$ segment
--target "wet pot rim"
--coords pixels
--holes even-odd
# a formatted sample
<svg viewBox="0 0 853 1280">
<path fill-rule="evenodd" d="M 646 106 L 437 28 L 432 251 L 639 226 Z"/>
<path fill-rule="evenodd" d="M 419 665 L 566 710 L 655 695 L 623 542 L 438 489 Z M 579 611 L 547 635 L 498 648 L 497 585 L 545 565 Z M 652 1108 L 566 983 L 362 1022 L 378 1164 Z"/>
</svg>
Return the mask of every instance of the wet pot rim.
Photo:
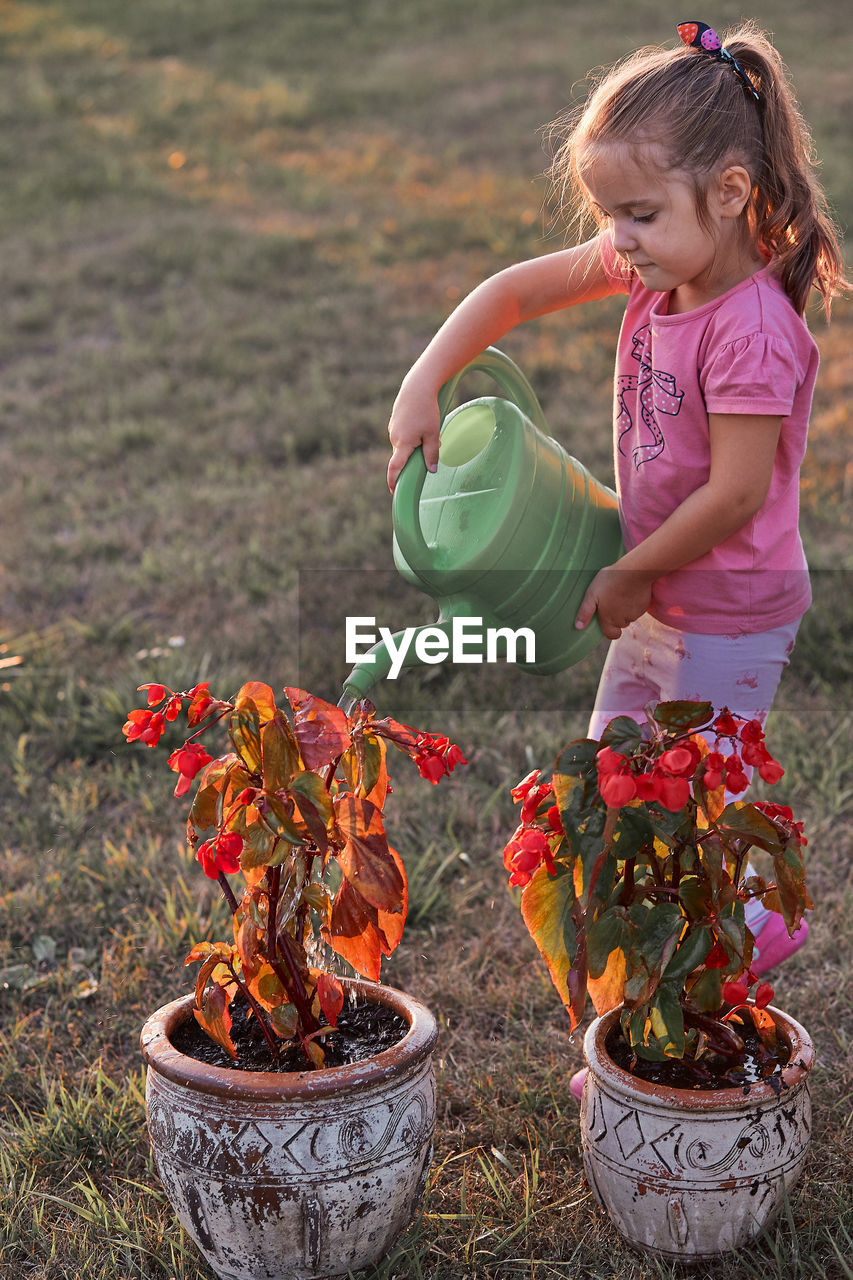
<svg viewBox="0 0 853 1280">
<path fill-rule="evenodd" d="M 744 1106 L 761 1105 L 777 1101 L 779 1096 L 769 1083 L 753 1084 L 745 1095 L 742 1086 L 715 1090 L 701 1090 L 683 1089 L 642 1080 L 616 1065 L 605 1048 L 605 1039 L 622 1010 L 620 1006 L 595 1019 L 586 1032 L 584 1040 L 584 1055 L 591 1073 L 602 1081 L 612 1080 L 621 1092 L 640 1100 L 651 1100 L 683 1109 L 706 1112 L 742 1111 Z M 781 1096 L 805 1082 L 814 1063 L 814 1045 L 806 1029 L 789 1014 L 773 1006 L 767 1006 L 766 1011 L 773 1017 L 778 1029 L 788 1041 L 791 1051 L 789 1062 L 781 1071 L 785 1090 Z"/>
<path fill-rule="evenodd" d="M 209 1065 L 180 1052 L 171 1043 L 170 1035 L 191 1015 L 194 997 L 187 994 L 159 1008 L 146 1021 L 140 1035 L 140 1048 L 147 1067 L 172 1082 L 210 1095 L 227 1098 L 235 1095 L 260 1101 L 269 1100 L 299 1101 L 331 1095 L 343 1089 L 354 1091 L 371 1088 L 397 1074 L 402 1068 L 410 1069 L 433 1052 L 438 1036 L 436 1020 L 428 1008 L 409 994 L 383 984 L 361 980 L 341 979 L 345 989 L 370 1002 L 385 1004 L 409 1023 L 408 1031 L 396 1044 L 368 1059 L 349 1065 L 294 1072 L 261 1072 Z"/>
</svg>

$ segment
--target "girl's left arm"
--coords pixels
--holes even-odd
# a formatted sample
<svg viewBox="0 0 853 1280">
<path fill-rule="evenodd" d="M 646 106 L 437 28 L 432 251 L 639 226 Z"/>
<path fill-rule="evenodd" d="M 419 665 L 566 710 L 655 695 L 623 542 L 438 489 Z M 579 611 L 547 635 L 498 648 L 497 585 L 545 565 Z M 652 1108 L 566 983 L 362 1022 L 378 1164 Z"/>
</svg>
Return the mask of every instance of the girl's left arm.
<svg viewBox="0 0 853 1280">
<path fill-rule="evenodd" d="M 615 640 L 623 628 L 647 611 L 655 580 L 699 558 L 747 523 L 763 504 L 768 494 L 782 421 L 781 416 L 709 414 L 711 460 L 708 480 L 687 497 L 654 532 L 611 566 L 602 569 L 592 581 L 577 614 L 575 626 L 581 629 L 588 625 L 597 611 L 603 635 Z"/>
</svg>

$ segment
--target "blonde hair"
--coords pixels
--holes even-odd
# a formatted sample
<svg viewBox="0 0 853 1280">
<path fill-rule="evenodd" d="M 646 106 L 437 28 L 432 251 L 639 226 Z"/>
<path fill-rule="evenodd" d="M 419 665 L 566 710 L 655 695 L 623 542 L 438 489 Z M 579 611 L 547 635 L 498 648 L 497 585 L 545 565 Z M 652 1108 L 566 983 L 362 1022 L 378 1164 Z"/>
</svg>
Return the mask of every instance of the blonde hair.
<svg viewBox="0 0 853 1280">
<path fill-rule="evenodd" d="M 576 210 L 580 222 L 590 210 L 579 170 L 585 155 L 598 144 L 629 141 L 662 149 L 667 168 L 691 175 L 699 221 L 707 217 L 706 193 L 711 178 L 729 164 L 741 164 L 749 173 L 754 186 L 745 214 L 756 247 L 772 256 L 773 267 L 799 315 L 804 312 L 812 287 L 820 292 L 828 316 L 832 298 L 848 287 L 837 232 L 819 181 L 811 136 L 798 104 L 787 71 L 771 42 L 753 23 L 746 23 L 724 34 L 723 46 L 737 59 L 760 96 L 757 102 L 730 65 L 691 47 L 641 49 L 602 74 L 585 104 L 554 122 L 550 132 L 557 144 L 550 172 L 563 208 Z"/>
</svg>

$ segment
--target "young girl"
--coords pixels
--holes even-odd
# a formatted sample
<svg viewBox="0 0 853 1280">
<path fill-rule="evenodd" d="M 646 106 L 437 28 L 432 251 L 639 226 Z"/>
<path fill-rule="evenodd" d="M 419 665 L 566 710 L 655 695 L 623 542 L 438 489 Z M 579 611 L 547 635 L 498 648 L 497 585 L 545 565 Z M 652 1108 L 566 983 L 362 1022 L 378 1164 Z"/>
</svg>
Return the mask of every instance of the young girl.
<svg viewBox="0 0 853 1280">
<path fill-rule="evenodd" d="M 837 237 L 815 176 L 808 132 L 777 52 L 751 23 L 729 33 L 723 43 L 703 23 L 684 23 L 677 49 L 643 49 L 603 75 L 581 112 L 561 123 L 566 133 L 551 170 L 559 189 L 597 223 L 598 235 L 572 248 L 512 266 L 481 284 L 451 315 L 405 378 L 391 415 L 390 488 L 411 451 L 420 444 L 430 470 L 436 467 L 439 441 L 437 390 L 459 369 L 521 321 L 621 292 L 628 295 L 616 359 L 614 408 L 616 481 L 626 554 L 595 577 L 578 612 L 576 626 L 584 628 L 596 614 L 610 645 L 589 730 L 596 739 L 612 716 L 626 714 L 642 721 L 649 701 L 702 698 L 764 723 L 810 596 L 808 572 L 798 531 L 798 483 L 818 362 L 817 349 L 802 317 L 812 288 L 819 290 L 828 314 L 831 298 L 846 286 Z M 757 938 L 755 972 L 764 971 L 801 945 L 806 928 L 789 940 L 780 919 L 753 903 L 746 918 Z"/>
</svg>

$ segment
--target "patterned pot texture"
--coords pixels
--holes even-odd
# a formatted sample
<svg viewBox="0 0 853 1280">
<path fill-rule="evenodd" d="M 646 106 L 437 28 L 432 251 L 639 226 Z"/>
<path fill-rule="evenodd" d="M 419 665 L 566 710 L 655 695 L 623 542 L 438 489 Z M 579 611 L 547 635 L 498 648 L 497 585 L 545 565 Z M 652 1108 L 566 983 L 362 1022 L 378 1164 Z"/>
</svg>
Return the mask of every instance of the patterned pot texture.
<svg viewBox="0 0 853 1280">
<path fill-rule="evenodd" d="M 594 1021 L 585 1035 L 584 1050 L 588 1068 L 581 1105 L 582 1146 L 587 1181 L 621 1235 L 638 1250 L 672 1259 L 697 1260 L 740 1248 L 774 1220 L 786 1196 L 791 1194 L 806 1159 L 811 1123 L 809 1073 L 815 1057 L 812 1042 L 802 1025 L 776 1008 L 768 1008 L 791 1051 L 778 1095 L 768 1082 L 751 1086 L 747 1096 L 741 1088 L 706 1091 L 672 1088 L 646 1082 L 616 1067 L 605 1048 L 605 1038 L 619 1015 L 618 1009 Z"/>
<path fill-rule="evenodd" d="M 358 1270 L 380 1261 L 419 1211 L 431 1160 L 435 1113 L 433 1054 L 438 1035 L 434 1017 L 423 1005 L 400 991 L 367 982 L 353 981 L 343 984 L 361 998 L 389 1006 L 406 1020 L 409 1030 L 396 1045 L 358 1064 L 304 1072 L 266 1073 L 208 1066 L 175 1050 L 169 1036 L 191 1013 L 191 994 L 155 1012 L 142 1029 L 140 1044 L 147 1067 L 146 1099 L 149 1134 L 160 1178 L 178 1218 L 221 1280 L 315 1280 Z"/>
</svg>

